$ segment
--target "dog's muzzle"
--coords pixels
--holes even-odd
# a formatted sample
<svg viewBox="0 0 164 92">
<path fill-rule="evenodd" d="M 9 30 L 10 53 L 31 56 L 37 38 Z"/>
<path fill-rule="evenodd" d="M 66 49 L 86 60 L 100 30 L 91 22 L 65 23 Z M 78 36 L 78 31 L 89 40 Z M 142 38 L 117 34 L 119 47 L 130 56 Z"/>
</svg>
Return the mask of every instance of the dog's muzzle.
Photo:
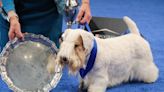
<svg viewBox="0 0 164 92">
<path fill-rule="evenodd" d="M 67 57 L 63 56 L 61 57 L 60 58 L 60 62 L 59 60 L 60 64 L 64 65 L 67 64 L 68 64 L 68 60 Z"/>
</svg>

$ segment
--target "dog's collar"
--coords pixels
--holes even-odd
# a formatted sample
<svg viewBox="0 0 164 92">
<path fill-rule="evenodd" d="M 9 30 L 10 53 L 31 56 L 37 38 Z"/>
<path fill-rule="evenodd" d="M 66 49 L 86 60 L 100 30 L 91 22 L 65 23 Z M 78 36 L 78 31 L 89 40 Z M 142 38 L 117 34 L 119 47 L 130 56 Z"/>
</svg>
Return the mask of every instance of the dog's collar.
<svg viewBox="0 0 164 92">
<path fill-rule="evenodd" d="M 94 65 L 97 53 L 97 43 L 95 39 L 94 38 L 94 43 L 93 47 L 91 51 L 90 57 L 89 58 L 85 69 L 83 68 L 81 68 L 79 72 L 81 77 L 81 78 L 85 78 L 85 77 L 88 73 L 89 72 L 90 72 Z"/>
</svg>

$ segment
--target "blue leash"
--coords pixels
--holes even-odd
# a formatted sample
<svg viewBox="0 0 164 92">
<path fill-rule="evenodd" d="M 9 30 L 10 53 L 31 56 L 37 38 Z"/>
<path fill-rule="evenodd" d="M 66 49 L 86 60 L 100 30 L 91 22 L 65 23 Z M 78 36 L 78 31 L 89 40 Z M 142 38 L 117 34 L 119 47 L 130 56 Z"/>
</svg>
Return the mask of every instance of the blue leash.
<svg viewBox="0 0 164 92">
<path fill-rule="evenodd" d="M 91 52 L 90 56 L 88 60 L 87 65 L 85 69 L 83 68 L 81 68 L 79 72 L 82 79 L 83 78 L 84 79 L 86 75 L 90 72 L 94 65 L 97 53 L 97 43 L 95 39 L 94 40 L 94 44 L 92 49 Z M 91 32 L 91 30 L 88 24 L 89 23 L 86 23 L 84 24 L 88 32 Z M 79 25 L 78 27 L 79 29 L 81 25 Z"/>
<path fill-rule="evenodd" d="M 82 28 L 82 26 L 85 26 L 88 32 L 92 33 L 91 29 L 90 28 L 88 23 L 86 23 L 83 25 L 79 24 L 78 27 L 78 28 Z"/>
</svg>

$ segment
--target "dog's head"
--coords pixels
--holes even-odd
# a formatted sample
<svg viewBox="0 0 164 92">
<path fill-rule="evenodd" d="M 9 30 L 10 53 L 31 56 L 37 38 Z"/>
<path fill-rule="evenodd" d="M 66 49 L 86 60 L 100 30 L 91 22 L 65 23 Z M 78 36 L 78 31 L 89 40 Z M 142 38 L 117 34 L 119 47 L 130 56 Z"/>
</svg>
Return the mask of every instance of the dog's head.
<svg viewBox="0 0 164 92">
<path fill-rule="evenodd" d="M 68 65 L 69 69 L 69 72 L 73 74 L 77 72 L 80 68 L 84 66 L 86 58 L 86 57 L 90 52 L 92 48 L 93 44 L 93 40 L 94 38 L 93 34 L 92 34 L 81 29 L 67 29 L 62 36 L 63 41 L 61 43 L 59 51 L 57 55 L 57 62 L 60 62 L 60 64 L 65 65 L 65 64 Z"/>
</svg>

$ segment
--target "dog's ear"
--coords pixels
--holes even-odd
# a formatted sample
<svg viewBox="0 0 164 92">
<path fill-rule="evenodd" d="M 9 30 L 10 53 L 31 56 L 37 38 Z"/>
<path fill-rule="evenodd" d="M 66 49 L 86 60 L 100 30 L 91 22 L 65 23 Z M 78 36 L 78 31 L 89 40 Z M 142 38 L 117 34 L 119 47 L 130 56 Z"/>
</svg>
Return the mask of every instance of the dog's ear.
<svg viewBox="0 0 164 92">
<path fill-rule="evenodd" d="M 59 35 L 59 43 L 61 44 L 63 42 L 67 35 L 70 31 L 72 29 L 67 29 Z"/>
<path fill-rule="evenodd" d="M 75 52 L 81 62 L 81 65 L 84 63 L 86 55 L 84 46 L 82 36 L 80 34 L 75 42 L 75 47 L 74 45 L 75 51 Z"/>
<path fill-rule="evenodd" d="M 63 33 L 63 31 L 59 36 L 59 43 L 61 44 L 63 41 L 63 36 L 62 38 Z"/>
<path fill-rule="evenodd" d="M 88 54 L 93 46 L 94 35 L 93 34 L 83 30 L 81 30 L 80 35 L 82 40 L 83 46 L 86 52 L 86 54 Z"/>
<path fill-rule="evenodd" d="M 64 40 L 67 36 L 68 34 L 71 30 L 72 29 L 66 29 L 62 35 L 61 36 L 62 40 Z"/>
</svg>

